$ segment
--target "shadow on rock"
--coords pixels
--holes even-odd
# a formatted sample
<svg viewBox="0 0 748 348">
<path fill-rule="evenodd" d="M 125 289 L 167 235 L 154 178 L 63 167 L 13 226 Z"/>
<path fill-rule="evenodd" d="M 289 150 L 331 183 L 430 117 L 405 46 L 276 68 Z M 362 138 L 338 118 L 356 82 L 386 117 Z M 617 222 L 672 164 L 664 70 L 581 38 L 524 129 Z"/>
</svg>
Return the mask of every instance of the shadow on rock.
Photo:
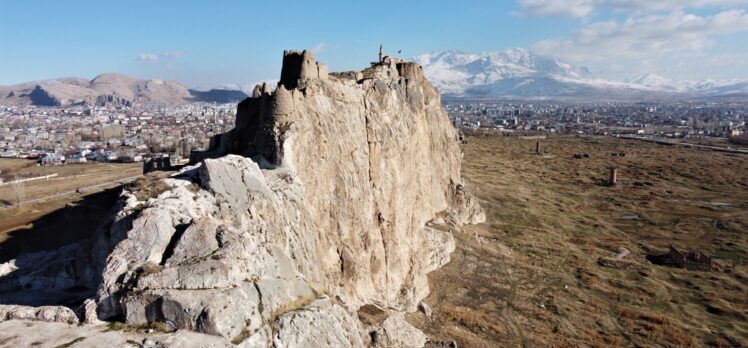
<svg viewBox="0 0 748 348">
<path fill-rule="evenodd" d="M 97 231 L 110 231 L 112 207 L 115 207 L 122 188 L 117 187 L 83 197 L 80 200 L 45 215 L 33 222 L 32 227 L 19 229 L 11 232 L 8 239 L 0 244 L 0 304 L 6 304 L 36 306 L 59 305 L 74 307 L 95 294 L 97 281 L 106 258 L 117 241 L 111 241 L 103 244 L 95 238 Z M 101 249 L 109 249 L 92 252 L 94 245 Z"/>
</svg>

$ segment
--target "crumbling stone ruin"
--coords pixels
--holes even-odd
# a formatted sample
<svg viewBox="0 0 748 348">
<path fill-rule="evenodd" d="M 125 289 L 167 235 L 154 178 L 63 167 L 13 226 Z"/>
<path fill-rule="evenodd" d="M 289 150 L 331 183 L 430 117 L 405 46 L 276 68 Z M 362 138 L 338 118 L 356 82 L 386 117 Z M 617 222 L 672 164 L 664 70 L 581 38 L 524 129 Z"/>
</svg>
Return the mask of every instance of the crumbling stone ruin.
<svg viewBox="0 0 748 348">
<path fill-rule="evenodd" d="M 133 326 L 157 324 L 168 331 L 185 330 L 209 335 L 189 338 L 205 346 L 282 347 L 421 347 L 428 341 L 424 334 L 406 322 L 402 313 L 415 310 L 429 292 L 426 274 L 447 263 L 456 244 L 450 231 L 459 231 L 464 223 L 481 223 L 486 216 L 463 184 L 458 134 L 441 105 L 439 92 L 426 80 L 420 65 L 385 56 L 366 70 L 332 74 L 307 51 L 285 51 L 279 84 L 274 90 L 266 84 L 255 88 L 253 95 L 238 105 L 235 129 L 212 138 L 209 150 L 192 155 L 194 165 L 163 181 L 170 189 L 142 202 L 134 192 L 124 191 L 118 206 L 93 239 L 55 252 L 26 255 L 1 266 L 0 314 L 13 312 L 6 306 L 22 304 L 31 306 L 29 317 L 40 304 L 84 303 L 74 308 L 82 323 L 118 322 Z M 106 334 L 109 344 L 124 343 L 131 333 Z M 168 345 L 179 333 L 159 336 L 159 344 Z M 363 319 L 361 308 L 377 315 Z M 69 312 L 60 310 L 60 317 L 69 320 Z"/>
<path fill-rule="evenodd" d="M 703 252 L 697 251 L 687 251 L 683 252 L 671 245 L 669 247 L 669 256 L 678 267 L 691 270 L 704 271 L 712 271 L 712 258 Z"/>
<path fill-rule="evenodd" d="M 296 51 L 284 51 L 284 55 L 280 81 L 279 83 L 283 84 L 288 88 L 295 88 L 298 81 L 304 79 L 327 79 L 328 74 L 326 65 L 317 62 L 312 52 L 306 50 L 302 52 Z"/>
<path fill-rule="evenodd" d="M 678 249 L 673 245 L 669 245 L 667 253 L 651 254 L 647 255 L 646 259 L 654 264 L 666 266 L 683 268 L 696 271 L 713 271 L 711 270 L 722 271 L 731 268 L 730 266 L 723 263 L 718 262 L 706 254 L 700 251 L 682 251 Z"/>
<path fill-rule="evenodd" d="M 143 164 L 143 174 L 145 174 L 156 171 L 167 171 L 172 170 L 171 160 L 169 156 L 157 156 L 150 158 L 146 158 Z"/>
</svg>

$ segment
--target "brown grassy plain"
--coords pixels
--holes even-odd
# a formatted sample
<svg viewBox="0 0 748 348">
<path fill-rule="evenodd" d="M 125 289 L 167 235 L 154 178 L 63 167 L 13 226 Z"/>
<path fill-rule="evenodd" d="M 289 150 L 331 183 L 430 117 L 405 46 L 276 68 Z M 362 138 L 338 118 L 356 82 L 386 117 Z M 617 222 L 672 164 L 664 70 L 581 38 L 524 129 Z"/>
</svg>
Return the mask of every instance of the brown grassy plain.
<svg viewBox="0 0 748 348">
<path fill-rule="evenodd" d="M 35 161 L 20 159 L 0 159 L 0 171 L 6 182 L 11 182 L 16 175 L 22 178 L 26 178 L 57 174 L 57 177 L 20 183 L 20 198 L 17 192 L 17 185 L 9 184 L 0 186 L 0 206 L 17 203 L 19 198 L 23 201 L 52 195 L 77 189 L 115 181 L 119 179 L 140 175 L 142 171 L 142 163 L 130 163 L 126 164 L 116 163 L 105 163 L 71 164 L 63 166 L 37 166 Z"/>
<path fill-rule="evenodd" d="M 432 292 L 425 302 L 434 310 L 430 318 L 421 313 L 409 314 L 408 319 L 435 340 L 456 340 L 459 347 L 548 347 L 608 347 L 625 346 L 658 347 L 748 346 L 748 156 L 602 137 L 559 137 L 540 140 L 541 155 L 534 154 L 535 140 L 497 137 L 470 137 L 463 149 L 465 154 L 463 168 L 470 190 L 478 196 L 487 214 L 487 222 L 456 235 L 457 247 L 449 264 L 429 275 Z M 648 263 L 646 254 L 665 252 L 669 243 L 690 250 L 701 250 L 719 259 L 728 272 L 699 272 Z M 614 258 L 620 247 L 632 252 L 624 259 L 629 269 L 608 268 L 598 263 L 598 258 Z M 613 187 L 601 186 L 611 166 L 619 167 L 619 184 Z M 573 159 L 575 153 L 588 153 L 590 158 Z M 611 152 L 626 152 L 625 157 L 612 157 Z"/>
<path fill-rule="evenodd" d="M 121 190 L 117 181 L 142 174 L 142 164 L 79 164 L 54 167 L 37 167 L 34 161 L 10 159 L 0 159 L 0 169 L 4 175 L 32 177 L 58 173 L 55 178 L 25 182 L 18 185 L 10 184 L 0 186 L 0 262 L 7 261 L 20 253 L 51 249 L 88 237 L 95 229 L 99 221 L 112 208 Z M 18 201 L 19 196 L 22 201 L 42 199 L 32 203 L 14 207 L 9 207 Z M 43 198 L 63 193 L 49 200 Z M 77 188 L 82 191 L 76 193 Z"/>
</svg>

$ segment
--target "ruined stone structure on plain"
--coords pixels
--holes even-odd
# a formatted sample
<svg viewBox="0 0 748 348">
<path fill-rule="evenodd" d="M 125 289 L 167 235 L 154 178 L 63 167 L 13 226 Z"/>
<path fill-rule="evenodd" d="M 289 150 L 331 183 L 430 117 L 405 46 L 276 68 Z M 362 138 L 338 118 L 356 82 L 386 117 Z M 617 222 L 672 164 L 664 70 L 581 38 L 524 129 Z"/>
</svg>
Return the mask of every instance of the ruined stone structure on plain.
<svg viewBox="0 0 748 348">
<path fill-rule="evenodd" d="M 617 168 L 614 167 L 609 169 L 609 176 L 608 185 L 611 186 L 615 186 L 617 182 L 618 176 Z"/>
<path fill-rule="evenodd" d="M 171 160 L 169 156 L 157 156 L 150 158 L 146 158 L 143 163 L 143 174 L 145 174 L 156 171 L 167 171 L 172 169 Z"/>
<path fill-rule="evenodd" d="M 712 268 L 712 258 L 703 252 L 697 251 L 680 251 L 671 244 L 669 247 L 669 256 L 677 266 L 685 269 L 703 271 L 710 271 Z"/>
</svg>

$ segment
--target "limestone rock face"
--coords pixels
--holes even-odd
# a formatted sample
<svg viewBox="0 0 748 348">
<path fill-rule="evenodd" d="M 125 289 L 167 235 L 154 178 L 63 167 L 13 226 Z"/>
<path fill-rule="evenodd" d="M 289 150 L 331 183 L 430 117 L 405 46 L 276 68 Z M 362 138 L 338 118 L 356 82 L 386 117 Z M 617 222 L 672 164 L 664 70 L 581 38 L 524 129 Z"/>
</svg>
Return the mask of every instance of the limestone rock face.
<svg viewBox="0 0 748 348">
<path fill-rule="evenodd" d="M 483 217 L 479 207 L 462 187 L 460 169 L 461 153 L 457 144 L 457 135 L 440 103 L 438 92 L 426 81 L 419 65 L 390 58 L 362 72 L 362 80 L 347 77 L 312 78 L 289 72 L 308 71 L 315 65 L 310 53 L 287 52 L 280 84 L 274 93 L 259 93 L 239 105 L 235 130 L 215 139 L 212 157 L 231 153 L 253 158 L 261 157 L 290 172 L 303 192 L 305 210 L 313 224 L 316 272 L 304 274 L 317 286 L 355 306 L 365 303 L 376 303 L 401 310 L 414 310 L 420 296 L 428 292 L 424 275 L 449 259 L 438 261 L 422 256 L 433 254 L 454 242 L 422 226 L 440 212 L 456 215 L 459 222 L 479 222 Z"/>
<path fill-rule="evenodd" d="M 101 272 L 92 276 L 97 284 L 96 311 L 100 320 L 123 320 L 129 324 L 162 323 L 172 330 L 183 329 L 221 336 L 243 346 L 332 347 L 364 346 L 411 347 L 423 346 L 426 336 L 405 322 L 401 312 L 414 310 L 429 291 L 426 274 L 449 262 L 449 254 L 455 249 L 453 234 L 464 223 L 477 223 L 485 219 L 481 209 L 463 186 L 457 134 L 440 103 L 439 93 L 427 82 L 419 65 L 390 58 L 358 73 L 328 74 L 325 66 L 317 62 L 311 52 L 286 51 L 279 85 L 274 92 L 267 85 L 255 88 L 253 96 L 239 103 L 235 129 L 213 138 L 210 151 L 193 155 L 197 164 L 164 181 L 171 189 L 143 203 L 126 191 L 111 223 L 104 225 L 98 239 L 90 243 Z M 361 322 L 356 310 L 365 305 L 380 308 L 388 317 L 376 324 Z M 92 322 L 90 300 L 83 309 L 85 322 Z"/>
</svg>

